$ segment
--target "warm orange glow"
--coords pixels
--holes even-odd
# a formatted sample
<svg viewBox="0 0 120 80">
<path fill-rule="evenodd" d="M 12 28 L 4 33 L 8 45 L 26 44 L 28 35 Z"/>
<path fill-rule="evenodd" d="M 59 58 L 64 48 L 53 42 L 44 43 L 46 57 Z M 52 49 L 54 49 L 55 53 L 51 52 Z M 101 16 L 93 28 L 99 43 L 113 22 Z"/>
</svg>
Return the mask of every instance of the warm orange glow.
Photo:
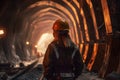
<svg viewBox="0 0 120 80">
<path fill-rule="evenodd" d="M 71 37 L 71 38 L 75 44 L 75 41 L 74 30 L 72 26 L 69 33 Z"/>
<path fill-rule="evenodd" d="M 80 10 L 80 5 L 78 1 L 79 0 L 73 0 L 73 1 Z"/>
<path fill-rule="evenodd" d="M 5 37 L 7 33 L 5 28 L 2 26 L 0 26 L 0 38 L 1 38 Z"/>
<path fill-rule="evenodd" d="M 85 62 L 87 57 L 89 48 L 89 44 L 86 44 L 85 46 L 85 50 L 83 56 L 83 61 Z"/>
<path fill-rule="evenodd" d="M 44 23 L 43 24 L 46 24 L 46 23 L 51 25 L 53 25 L 53 23 L 56 19 L 62 19 L 62 20 L 66 20 L 67 22 L 71 22 L 67 19 L 67 17 L 63 14 L 61 12 L 58 12 L 59 14 L 63 15 L 63 17 L 59 16 L 58 14 L 54 14 L 47 11 L 47 12 L 46 11 L 44 12 L 44 10 L 42 10 L 39 12 L 35 14 L 34 15 L 33 17 L 38 16 L 38 19 L 35 20 L 32 22 L 32 25 L 35 26 L 35 28 L 39 28 L 41 26 L 36 24 Z M 44 17 L 50 15 L 50 16 L 53 16 L 51 17 L 52 19 L 49 18 L 49 17 Z M 43 20 L 44 18 L 48 18 L 48 20 Z M 51 8 L 51 10 L 57 11 L 54 9 Z M 44 13 L 45 13 L 45 14 Z M 63 18 L 64 18 L 64 19 Z M 37 25 L 37 26 L 36 25 Z"/>
<path fill-rule="evenodd" d="M 72 4 L 66 0 L 63 0 L 72 10 L 75 15 L 75 17 L 77 21 L 78 24 L 79 22 L 79 18 L 76 10 Z"/>
<path fill-rule="evenodd" d="M 81 11 L 80 11 L 83 18 L 84 25 L 85 35 L 87 41 L 91 41 L 90 40 L 88 32 L 88 28 L 87 25 L 86 18 L 84 14 L 83 9 L 81 7 Z"/>
<path fill-rule="evenodd" d="M 86 0 L 90 8 L 91 13 L 93 21 L 95 32 L 96 39 L 99 39 L 99 35 L 98 32 L 96 19 L 93 7 L 91 0 Z"/>
<path fill-rule="evenodd" d="M 54 14 L 48 11 L 51 10 L 52 10 L 59 13 L 60 14 L 66 17 L 64 14 L 55 9 L 51 8 L 45 8 L 47 9 L 43 9 L 39 11 L 35 14 L 34 14 L 36 17 L 36 15 L 40 17 L 47 15 L 52 15 L 58 18 L 60 18 L 62 17 L 57 14 Z M 33 16 L 33 17 L 34 17 L 34 16 Z"/>
<path fill-rule="evenodd" d="M 81 39 L 81 43 L 84 43 L 83 37 L 83 33 L 81 29 L 80 28 L 80 33 Z"/>
<path fill-rule="evenodd" d="M 85 45 L 81 44 L 80 44 L 80 52 L 82 55 L 83 47 Z"/>
<path fill-rule="evenodd" d="M 81 43 L 84 43 L 83 36 L 83 31 L 81 30 L 81 26 L 80 26 L 79 27 L 80 31 L 80 35 Z M 81 12 L 81 8 L 82 8 L 77 0 L 73 0 L 73 1 L 79 9 Z M 79 20 L 79 26 L 80 24 L 80 22 Z"/>
<path fill-rule="evenodd" d="M 67 0 L 63 0 L 72 10 L 75 15 L 76 21 L 77 19 L 77 23 L 79 23 L 78 15 L 76 10 L 73 6 L 73 5 L 68 2 Z M 76 34 L 76 43 L 79 44 L 78 32 L 77 31 L 77 26 L 74 26 Z M 76 23 L 75 22 L 75 24 L 76 24 Z"/>
<path fill-rule="evenodd" d="M 4 30 L 0 30 L 0 35 L 3 35 L 4 34 Z"/>
<path fill-rule="evenodd" d="M 75 26 L 75 23 L 74 18 L 70 12 L 69 11 L 69 10 L 64 7 L 63 6 L 52 1 L 40 1 L 28 7 L 28 9 L 31 8 L 33 8 L 37 6 L 41 6 L 46 5 L 53 6 L 63 11 L 70 17 L 72 21 L 74 26 Z M 46 8 L 48 9 L 43 10 L 45 9 L 42 10 L 47 11 L 51 9 L 52 9 L 56 10 L 53 8 Z M 59 12 L 61 11 L 55 10 L 58 12 Z M 40 9 L 40 11 L 41 11 L 41 10 Z M 43 14 L 44 14 L 44 13 L 43 12 Z M 41 15 L 41 14 L 40 13 L 40 15 Z"/>
<path fill-rule="evenodd" d="M 107 2 L 106 0 L 101 0 L 102 7 L 103 11 L 104 19 L 106 28 L 106 32 L 107 34 L 112 33 L 112 29 L 110 17 L 109 11 L 108 7 Z"/>
<path fill-rule="evenodd" d="M 44 6 L 45 5 L 53 6 L 59 9 L 68 15 L 68 17 L 70 18 L 73 24 L 73 27 L 76 28 L 76 23 L 75 23 L 74 17 L 72 16 L 71 12 L 69 12 L 69 10 L 63 6 L 57 3 L 54 2 L 52 1 L 40 1 L 28 7 L 28 9 L 33 8 L 37 6 Z M 44 11 L 52 9 L 53 10 L 54 9 L 54 11 L 56 11 L 56 12 L 60 12 L 60 11 L 57 10 L 53 8 L 45 9 L 45 10 L 43 9 Z M 77 30 L 74 30 L 76 36 L 77 35 Z M 41 12 L 39 13 L 41 15 Z M 79 41 L 76 41 L 76 42 L 79 42 Z M 62 14 L 64 14 L 61 12 Z M 41 11 L 41 10 L 40 10 Z M 44 14 L 44 13 L 43 13 Z M 52 13 L 53 14 L 53 13 Z M 77 40 L 78 40 L 78 39 Z"/>
<path fill-rule="evenodd" d="M 93 52 L 92 51 L 92 56 L 87 66 L 88 70 L 91 70 L 93 65 L 96 58 L 97 53 L 98 49 L 98 43 L 94 43 Z"/>
<path fill-rule="evenodd" d="M 26 45 L 29 45 L 29 41 L 26 41 Z"/>
<path fill-rule="evenodd" d="M 39 46 L 35 45 L 35 49 L 36 48 Z"/>
</svg>

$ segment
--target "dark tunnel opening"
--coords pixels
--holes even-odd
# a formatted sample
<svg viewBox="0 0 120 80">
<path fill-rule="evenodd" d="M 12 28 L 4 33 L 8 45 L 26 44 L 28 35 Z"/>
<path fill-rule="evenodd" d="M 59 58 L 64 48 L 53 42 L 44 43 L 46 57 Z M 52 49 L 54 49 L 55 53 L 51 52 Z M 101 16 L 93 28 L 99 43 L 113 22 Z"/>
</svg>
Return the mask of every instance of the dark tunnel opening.
<svg viewBox="0 0 120 80">
<path fill-rule="evenodd" d="M 4 0 L 5 1 L 0 1 L 0 72 L 3 72 L 4 70 L 2 66 L 4 64 L 8 66 L 8 64 L 12 64 L 14 67 L 18 66 L 20 67 L 19 63 L 24 63 L 24 65 L 26 65 L 28 69 L 33 67 L 29 67 L 30 64 L 37 59 L 39 60 L 38 64 L 42 64 L 42 63 L 46 49 L 48 45 L 54 38 L 53 39 L 53 34 L 52 27 L 55 20 L 60 19 L 64 20 L 68 22 L 70 27 L 70 35 L 74 43 L 79 47 L 81 55 L 82 55 L 84 64 L 85 64 L 87 70 L 93 72 L 98 73 L 99 77 L 104 78 L 109 74 L 113 72 L 120 74 L 120 41 L 120 25 L 119 21 L 120 13 L 120 9 L 119 5 L 120 1 L 114 0 L 60 0 L 30 0 L 32 1 L 26 0 L 18 0 L 14 1 Z M 16 78 L 15 80 L 20 80 Z M 26 72 L 29 70 L 25 70 Z"/>
</svg>

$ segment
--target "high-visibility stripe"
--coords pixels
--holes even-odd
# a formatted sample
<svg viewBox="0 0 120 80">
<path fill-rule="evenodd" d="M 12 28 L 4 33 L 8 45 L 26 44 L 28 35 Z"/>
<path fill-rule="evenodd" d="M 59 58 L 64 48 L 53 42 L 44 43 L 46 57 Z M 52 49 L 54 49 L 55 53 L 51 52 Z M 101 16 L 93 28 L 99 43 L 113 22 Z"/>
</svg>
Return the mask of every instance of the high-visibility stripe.
<svg viewBox="0 0 120 80">
<path fill-rule="evenodd" d="M 59 58 L 59 54 L 55 45 L 53 44 L 51 44 L 55 52 L 57 59 Z"/>
<path fill-rule="evenodd" d="M 59 59 L 59 54 L 57 49 L 55 45 L 53 44 L 51 44 L 55 52 L 57 59 Z M 72 60 L 74 58 L 75 54 L 78 49 L 76 46 L 75 49 L 73 52 L 71 58 L 72 56 Z"/>
<path fill-rule="evenodd" d="M 73 59 L 77 50 L 77 47 L 76 47 L 72 54 L 72 59 Z"/>
</svg>

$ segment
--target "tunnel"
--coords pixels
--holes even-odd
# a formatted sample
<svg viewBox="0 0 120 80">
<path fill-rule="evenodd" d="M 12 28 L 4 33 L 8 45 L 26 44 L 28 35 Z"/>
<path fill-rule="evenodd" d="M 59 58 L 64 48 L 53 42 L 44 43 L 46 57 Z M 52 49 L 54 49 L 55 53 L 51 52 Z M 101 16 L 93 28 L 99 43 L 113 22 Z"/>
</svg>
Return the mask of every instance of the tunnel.
<svg viewBox="0 0 120 80">
<path fill-rule="evenodd" d="M 109 74 L 113 72 L 120 74 L 120 21 L 119 23 L 120 15 L 120 5 L 119 7 L 120 1 L 118 0 L 0 0 L 0 72 L 2 72 L 4 67 L 2 66 L 6 66 L 8 67 L 10 63 L 14 66 L 16 66 L 22 62 L 26 65 L 30 64 L 31 63 L 37 59 L 39 59 L 39 64 L 42 64 L 45 52 L 49 43 L 54 39 L 52 27 L 55 20 L 60 19 L 64 20 L 68 22 L 70 27 L 70 35 L 73 41 L 78 47 L 82 56 L 84 64 L 85 64 L 87 70 L 91 72 L 97 73 L 100 78 L 104 78 Z M 12 79 L 15 80 L 21 80 L 19 79 Z M 33 80 L 39 80 L 37 79 L 30 79 Z M 29 70 L 29 65 L 28 68 Z"/>
</svg>

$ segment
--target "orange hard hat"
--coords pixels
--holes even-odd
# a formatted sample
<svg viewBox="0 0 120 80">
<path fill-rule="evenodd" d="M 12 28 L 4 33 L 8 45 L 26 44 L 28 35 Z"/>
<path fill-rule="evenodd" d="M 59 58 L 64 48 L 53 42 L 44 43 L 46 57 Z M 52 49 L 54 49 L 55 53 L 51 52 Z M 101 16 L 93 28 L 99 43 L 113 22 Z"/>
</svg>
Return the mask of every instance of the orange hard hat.
<svg viewBox="0 0 120 80">
<path fill-rule="evenodd" d="M 63 21 L 59 19 L 58 20 L 57 19 L 53 25 L 53 30 L 69 30 L 69 24 L 65 21 Z"/>
</svg>

